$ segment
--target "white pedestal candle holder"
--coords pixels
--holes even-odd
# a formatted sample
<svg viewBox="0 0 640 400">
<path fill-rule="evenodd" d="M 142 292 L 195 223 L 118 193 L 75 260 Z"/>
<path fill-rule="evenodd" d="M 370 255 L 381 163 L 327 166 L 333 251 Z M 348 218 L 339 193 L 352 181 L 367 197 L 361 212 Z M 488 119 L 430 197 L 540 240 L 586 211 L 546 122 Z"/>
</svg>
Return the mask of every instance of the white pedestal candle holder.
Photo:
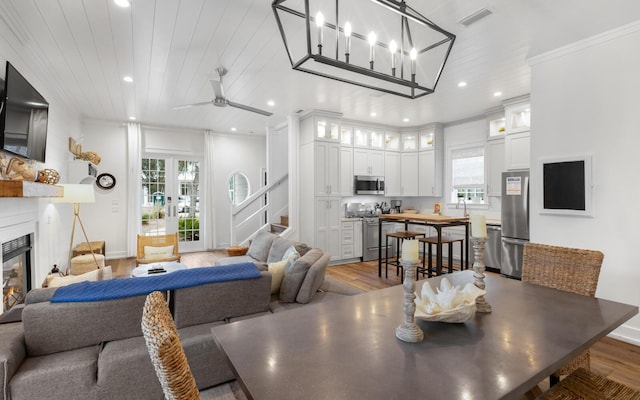
<svg viewBox="0 0 640 400">
<path fill-rule="evenodd" d="M 480 289 L 485 290 L 484 273 L 485 269 L 484 260 L 484 253 L 486 241 L 486 237 L 472 237 L 473 242 L 474 258 L 473 268 L 474 272 L 474 285 Z M 483 295 L 476 299 L 477 312 L 491 312 L 492 308 Z"/>
<path fill-rule="evenodd" d="M 403 287 L 404 289 L 404 301 L 403 305 L 404 315 L 404 320 L 396 329 L 396 337 L 403 341 L 413 343 L 421 342 L 424 338 L 424 332 L 415 324 L 415 314 L 416 306 L 414 301 L 416 297 L 415 292 L 415 280 L 414 282 L 416 268 L 419 263 L 419 260 L 406 260 L 402 259 L 401 263 L 403 267 L 404 277 Z"/>
</svg>

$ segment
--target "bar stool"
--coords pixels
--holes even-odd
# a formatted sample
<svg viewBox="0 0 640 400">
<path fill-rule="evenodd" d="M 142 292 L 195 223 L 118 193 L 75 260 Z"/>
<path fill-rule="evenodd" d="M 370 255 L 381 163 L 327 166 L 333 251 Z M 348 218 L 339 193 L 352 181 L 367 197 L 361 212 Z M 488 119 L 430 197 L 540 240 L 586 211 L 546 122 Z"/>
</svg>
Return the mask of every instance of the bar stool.
<svg viewBox="0 0 640 400">
<path fill-rule="evenodd" d="M 388 278 L 388 265 L 391 264 L 396 266 L 396 276 L 398 275 L 400 270 L 402 270 L 402 266 L 400 260 L 401 247 L 404 240 L 407 239 L 414 239 L 419 236 L 427 236 L 423 233 L 414 231 L 404 230 L 402 231 L 392 232 L 386 234 L 385 247 L 385 278 Z M 388 242 L 389 238 L 396 238 L 396 257 L 395 261 L 389 262 L 389 253 L 388 255 L 389 244 Z M 403 281 L 403 275 L 401 275 L 401 281 Z"/>
<path fill-rule="evenodd" d="M 426 272 L 430 278 L 433 272 L 432 257 L 432 245 L 438 245 L 438 236 L 433 236 L 431 237 L 417 239 L 423 244 L 423 254 L 427 254 L 424 249 L 428 243 L 428 255 L 422 258 L 422 267 L 418 267 L 416 270 L 416 279 L 418 273 L 422 273 L 423 278 Z M 448 244 L 448 263 L 447 268 L 449 273 L 453 272 L 453 243 L 460 242 L 460 256 L 461 260 L 460 269 L 464 269 L 464 257 L 463 244 L 464 240 L 463 238 L 459 238 L 447 236 L 442 236 L 441 241 L 442 245 Z M 442 264 L 436 267 L 436 275 L 441 275 L 442 271 Z M 425 261 L 428 257 L 428 268 L 425 267 Z"/>
</svg>

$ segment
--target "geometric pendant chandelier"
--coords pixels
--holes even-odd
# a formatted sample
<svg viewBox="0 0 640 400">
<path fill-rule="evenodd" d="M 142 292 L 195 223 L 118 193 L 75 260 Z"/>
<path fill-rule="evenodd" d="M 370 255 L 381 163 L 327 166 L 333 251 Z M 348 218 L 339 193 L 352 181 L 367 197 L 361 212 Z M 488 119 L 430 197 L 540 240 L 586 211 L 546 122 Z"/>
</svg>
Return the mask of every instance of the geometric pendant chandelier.
<svg viewBox="0 0 640 400">
<path fill-rule="evenodd" d="M 439 27 L 406 4 L 405 0 L 273 0 L 272 7 L 292 68 L 301 71 L 331 79 L 412 99 L 433 93 L 439 80 L 456 37 Z"/>
</svg>

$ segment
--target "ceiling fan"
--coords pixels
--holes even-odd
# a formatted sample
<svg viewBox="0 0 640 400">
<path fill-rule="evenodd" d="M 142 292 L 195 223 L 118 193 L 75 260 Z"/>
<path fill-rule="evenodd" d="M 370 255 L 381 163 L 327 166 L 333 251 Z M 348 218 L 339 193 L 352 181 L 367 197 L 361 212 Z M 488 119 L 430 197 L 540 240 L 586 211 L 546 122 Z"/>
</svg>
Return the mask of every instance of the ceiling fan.
<svg viewBox="0 0 640 400">
<path fill-rule="evenodd" d="M 173 109 L 180 109 L 209 104 L 219 107 L 224 107 L 229 106 L 256 113 L 267 116 L 273 115 L 273 113 L 269 112 L 249 106 L 230 101 L 224 96 L 223 83 L 223 77 L 228 71 L 227 69 L 221 66 L 216 69 L 217 72 L 220 78 L 219 81 L 214 80 L 210 80 L 214 93 L 215 98 L 209 101 L 189 104 L 173 107 Z"/>
</svg>

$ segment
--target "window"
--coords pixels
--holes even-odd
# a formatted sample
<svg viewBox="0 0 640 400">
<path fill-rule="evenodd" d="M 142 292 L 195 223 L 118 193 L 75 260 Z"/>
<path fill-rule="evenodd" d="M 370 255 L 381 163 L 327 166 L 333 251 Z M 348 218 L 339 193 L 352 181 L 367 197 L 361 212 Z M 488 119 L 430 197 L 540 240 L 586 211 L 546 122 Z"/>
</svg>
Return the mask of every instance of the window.
<svg viewBox="0 0 640 400">
<path fill-rule="evenodd" d="M 451 154 L 452 166 L 452 190 L 450 202 L 457 203 L 463 200 L 468 203 L 485 204 L 485 180 L 484 151 L 484 147 L 475 147 L 453 150 Z"/>
</svg>

